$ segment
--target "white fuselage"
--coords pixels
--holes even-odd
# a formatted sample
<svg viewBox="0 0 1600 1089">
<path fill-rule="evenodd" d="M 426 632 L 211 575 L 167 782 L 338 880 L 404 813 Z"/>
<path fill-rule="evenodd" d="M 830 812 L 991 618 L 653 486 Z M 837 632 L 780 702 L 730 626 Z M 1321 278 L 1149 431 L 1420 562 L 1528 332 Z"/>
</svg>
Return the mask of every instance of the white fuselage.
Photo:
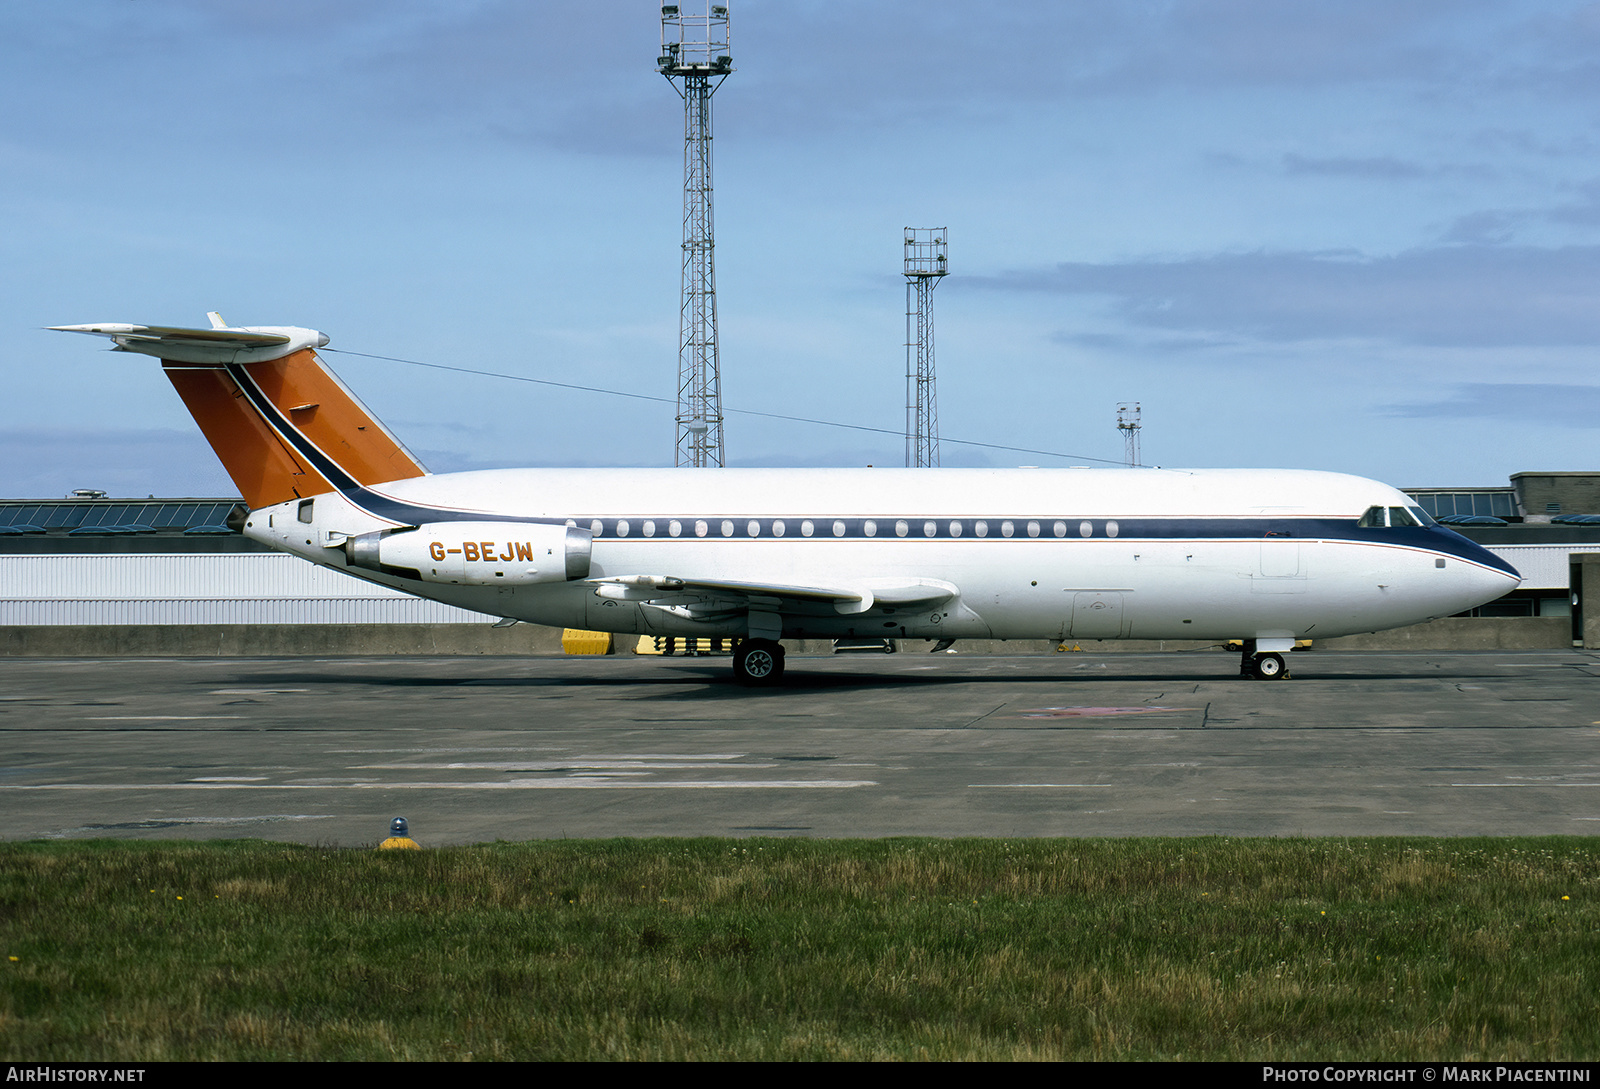
<svg viewBox="0 0 1600 1089">
<path fill-rule="evenodd" d="M 317 498 L 311 508 L 289 503 L 253 512 L 246 534 L 269 545 L 385 585 L 488 614 L 556 626 L 661 635 L 744 635 L 752 595 L 703 589 L 638 596 L 596 593 L 605 580 L 649 576 L 723 581 L 760 586 L 885 590 L 864 612 L 829 603 L 777 604 L 784 637 L 1263 639 L 1321 638 L 1391 628 L 1458 613 L 1503 595 L 1519 583 L 1515 572 L 1488 552 L 1441 527 L 1362 530 L 1355 523 L 1369 507 L 1412 507 L 1410 497 L 1382 483 L 1333 473 L 1253 470 L 844 470 L 617 470 L 527 469 L 432 475 Z M 588 579 L 519 586 L 440 584 L 350 568 L 340 545 L 348 538 L 393 527 L 485 519 L 563 523 L 594 534 Z M 954 592 L 932 606 L 918 606 L 906 585 L 944 585 Z"/>
</svg>

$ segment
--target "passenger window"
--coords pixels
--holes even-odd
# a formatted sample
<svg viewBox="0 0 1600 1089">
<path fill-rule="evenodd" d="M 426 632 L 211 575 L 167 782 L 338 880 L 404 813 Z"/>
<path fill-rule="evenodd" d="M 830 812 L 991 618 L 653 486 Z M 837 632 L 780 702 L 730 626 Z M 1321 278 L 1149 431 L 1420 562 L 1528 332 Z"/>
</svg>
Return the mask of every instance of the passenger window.
<svg viewBox="0 0 1600 1089">
<path fill-rule="evenodd" d="M 1379 506 L 1374 506 L 1367 509 L 1358 522 L 1358 526 L 1364 528 L 1381 528 L 1387 526 L 1387 513 L 1386 508 Z"/>
</svg>

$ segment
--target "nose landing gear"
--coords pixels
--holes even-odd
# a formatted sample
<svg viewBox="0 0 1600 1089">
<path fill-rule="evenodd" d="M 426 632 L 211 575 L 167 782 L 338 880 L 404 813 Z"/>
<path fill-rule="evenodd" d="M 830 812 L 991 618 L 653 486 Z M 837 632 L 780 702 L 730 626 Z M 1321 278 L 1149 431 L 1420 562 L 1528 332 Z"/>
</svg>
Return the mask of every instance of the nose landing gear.
<svg viewBox="0 0 1600 1089">
<path fill-rule="evenodd" d="M 1285 659 L 1281 654 L 1274 652 L 1258 653 L 1255 640 L 1244 640 L 1240 664 L 1240 676 L 1254 679 L 1265 680 L 1282 680 L 1290 677 Z"/>
</svg>

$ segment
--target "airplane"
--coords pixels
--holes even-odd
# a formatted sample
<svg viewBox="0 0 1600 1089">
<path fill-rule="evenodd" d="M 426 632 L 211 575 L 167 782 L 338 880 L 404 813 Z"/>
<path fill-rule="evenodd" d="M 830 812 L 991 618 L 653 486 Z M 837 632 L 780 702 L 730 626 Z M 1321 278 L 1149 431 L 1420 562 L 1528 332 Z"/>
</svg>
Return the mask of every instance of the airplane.
<svg viewBox="0 0 1600 1089">
<path fill-rule="evenodd" d="M 209 330 L 114 323 L 51 327 L 111 338 L 115 350 L 155 356 L 245 499 L 234 527 L 263 544 L 376 584 L 510 620 L 615 633 L 732 639 L 736 679 L 747 686 L 776 685 L 784 674 L 783 638 L 1000 639 L 1241 640 L 1240 673 L 1259 679 L 1283 679 L 1294 642 L 1389 629 L 1459 613 L 1500 597 L 1522 581 L 1511 564 L 1436 522 L 1397 488 L 1354 476 L 1304 470 L 1044 469 L 513 469 L 430 474 L 316 355 L 327 335 L 298 327 L 230 327 L 213 311 Z"/>
</svg>

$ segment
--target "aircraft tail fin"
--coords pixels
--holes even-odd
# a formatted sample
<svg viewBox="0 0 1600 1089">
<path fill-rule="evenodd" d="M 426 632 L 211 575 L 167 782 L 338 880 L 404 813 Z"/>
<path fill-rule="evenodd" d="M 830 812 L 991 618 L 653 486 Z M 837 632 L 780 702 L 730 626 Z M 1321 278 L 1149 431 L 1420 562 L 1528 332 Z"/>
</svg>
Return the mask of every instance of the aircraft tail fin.
<svg viewBox="0 0 1600 1089">
<path fill-rule="evenodd" d="M 211 314 L 211 330 L 107 324 L 54 327 L 60 330 L 109 336 L 120 350 L 155 355 L 251 509 L 338 490 L 342 491 L 425 475 L 426 469 L 337 378 L 314 351 L 329 339 L 316 331 L 288 327 L 234 328 L 221 325 L 220 315 Z"/>
</svg>

